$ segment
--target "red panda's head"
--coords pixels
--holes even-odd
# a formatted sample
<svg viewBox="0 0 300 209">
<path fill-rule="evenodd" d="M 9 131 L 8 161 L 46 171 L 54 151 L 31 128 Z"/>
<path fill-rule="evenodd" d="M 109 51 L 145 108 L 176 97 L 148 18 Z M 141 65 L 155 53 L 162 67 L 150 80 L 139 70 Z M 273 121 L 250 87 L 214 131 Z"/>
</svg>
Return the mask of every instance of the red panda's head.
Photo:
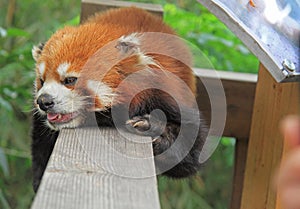
<svg viewBox="0 0 300 209">
<path fill-rule="evenodd" d="M 46 124 L 54 129 L 71 128 L 81 125 L 85 120 L 86 112 L 104 111 L 111 108 L 117 87 L 124 78 L 129 74 L 144 68 L 148 65 L 155 65 L 153 59 L 139 52 L 138 46 L 140 39 L 139 34 L 135 33 L 120 37 L 116 34 L 108 33 L 108 31 L 104 26 L 99 32 L 99 25 L 88 24 L 77 27 L 67 27 L 56 32 L 46 43 L 33 47 L 32 53 L 36 63 L 35 102 L 35 106 L 38 110 L 40 114 L 47 116 Z"/>
<path fill-rule="evenodd" d="M 47 117 L 46 122 L 48 126 L 54 129 L 73 128 L 85 123 L 87 112 L 105 111 L 111 108 L 114 104 L 127 103 L 138 105 L 149 99 L 151 95 L 141 94 L 134 96 L 133 92 L 142 85 L 159 89 L 163 89 L 167 92 L 174 92 L 181 101 L 189 106 L 191 99 L 187 95 L 183 87 L 186 84 L 194 94 L 196 89 L 194 76 L 190 68 L 191 62 L 191 56 L 184 43 L 175 36 L 173 30 L 167 26 L 158 18 L 142 10 L 133 7 L 108 11 L 108 13 L 97 15 L 78 27 L 66 27 L 55 32 L 46 43 L 32 48 L 32 53 L 36 63 L 35 98 L 35 106 L 39 113 Z M 130 81 L 126 78 L 141 71 L 147 71 L 145 74 Z M 176 78 L 172 80 L 166 71 L 177 76 L 181 82 L 175 82 Z"/>
</svg>

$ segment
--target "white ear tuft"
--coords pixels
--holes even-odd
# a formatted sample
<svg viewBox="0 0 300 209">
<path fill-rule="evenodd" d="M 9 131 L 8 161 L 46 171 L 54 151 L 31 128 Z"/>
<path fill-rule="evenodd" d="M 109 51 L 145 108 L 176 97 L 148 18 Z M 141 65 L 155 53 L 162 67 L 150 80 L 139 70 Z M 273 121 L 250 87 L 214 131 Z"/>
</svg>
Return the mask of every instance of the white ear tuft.
<svg viewBox="0 0 300 209">
<path fill-rule="evenodd" d="M 37 46 L 33 46 L 32 51 L 32 55 L 34 60 L 37 61 L 41 54 L 44 46 L 44 43 L 41 43 Z"/>
<path fill-rule="evenodd" d="M 118 48 L 122 54 L 126 54 L 131 52 L 138 52 L 141 50 L 139 49 L 140 43 L 140 38 L 138 33 L 132 33 L 132 34 L 125 36 L 120 37 L 116 46 L 117 50 Z"/>
</svg>

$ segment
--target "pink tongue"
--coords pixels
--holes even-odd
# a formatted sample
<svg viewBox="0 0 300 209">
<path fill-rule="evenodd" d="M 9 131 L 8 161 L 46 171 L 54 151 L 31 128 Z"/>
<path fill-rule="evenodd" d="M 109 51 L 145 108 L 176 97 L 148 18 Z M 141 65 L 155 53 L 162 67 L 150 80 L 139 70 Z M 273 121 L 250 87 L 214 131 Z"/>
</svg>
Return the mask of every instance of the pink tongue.
<svg viewBox="0 0 300 209">
<path fill-rule="evenodd" d="M 47 115 L 47 119 L 50 121 L 56 121 L 58 118 L 60 114 L 54 113 L 48 113 Z"/>
<path fill-rule="evenodd" d="M 47 115 L 47 119 L 51 122 L 65 122 L 71 119 L 72 115 L 72 113 L 68 114 L 64 114 L 52 113 L 48 113 Z"/>
</svg>

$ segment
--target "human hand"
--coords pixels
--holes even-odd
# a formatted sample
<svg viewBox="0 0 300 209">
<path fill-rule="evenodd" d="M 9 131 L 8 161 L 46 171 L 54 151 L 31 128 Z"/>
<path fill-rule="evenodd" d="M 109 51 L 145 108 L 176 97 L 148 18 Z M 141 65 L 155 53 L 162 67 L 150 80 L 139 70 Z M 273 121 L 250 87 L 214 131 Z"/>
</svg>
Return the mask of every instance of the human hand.
<svg viewBox="0 0 300 209">
<path fill-rule="evenodd" d="M 280 167 L 276 181 L 278 194 L 282 204 L 283 208 L 294 209 L 300 209 L 300 118 L 296 116 L 289 116 L 282 122 L 281 126 L 281 130 L 283 134 L 284 138 L 289 150 Z"/>
</svg>

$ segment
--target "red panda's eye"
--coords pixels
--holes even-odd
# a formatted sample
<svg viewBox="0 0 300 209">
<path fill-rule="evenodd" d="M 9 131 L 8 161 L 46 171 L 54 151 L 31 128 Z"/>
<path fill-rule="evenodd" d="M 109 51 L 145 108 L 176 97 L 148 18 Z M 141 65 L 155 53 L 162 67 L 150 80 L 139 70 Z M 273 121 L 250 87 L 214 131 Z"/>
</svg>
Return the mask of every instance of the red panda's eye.
<svg viewBox="0 0 300 209">
<path fill-rule="evenodd" d="M 75 84 L 77 80 L 77 77 L 66 77 L 63 82 L 63 84 L 67 86 L 71 86 Z"/>
<path fill-rule="evenodd" d="M 44 83 L 44 82 L 40 77 L 40 83 L 42 87 Z"/>
</svg>

